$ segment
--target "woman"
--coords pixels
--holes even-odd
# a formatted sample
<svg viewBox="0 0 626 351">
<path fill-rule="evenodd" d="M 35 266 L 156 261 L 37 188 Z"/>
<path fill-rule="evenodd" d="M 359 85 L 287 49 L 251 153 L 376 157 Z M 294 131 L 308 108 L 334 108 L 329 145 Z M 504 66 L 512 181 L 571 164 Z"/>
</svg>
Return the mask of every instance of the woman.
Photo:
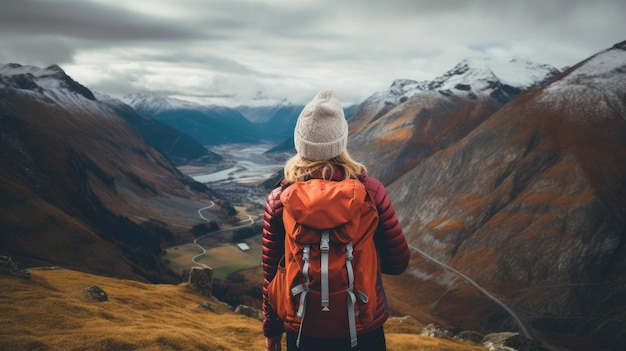
<svg viewBox="0 0 626 351">
<path fill-rule="evenodd" d="M 282 191 L 290 184 L 315 179 L 322 179 L 339 181 L 352 178 L 362 181 L 379 214 L 379 222 L 374 237 L 380 260 L 382 273 L 396 275 L 402 273 L 408 265 L 410 254 L 406 240 L 385 188 L 378 180 L 367 176 L 364 166 L 350 158 L 347 149 L 348 127 L 341 104 L 333 91 L 325 90 L 318 93 L 312 101 L 305 106 L 298 119 L 294 132 L 294 142 L 297 154 L 286 163 L 282 183 L 268 195 L 265 206 L 263 236 L 263 265 L 264 275 L 263 294 L 264 334 L 266 338 L 266 351 L 281 351 L 282 332 L 287 332 L 287 351 L 322 350 L 350 350 L 350 338 L 332 339 L 303 335 L 300 346 L 296 346 L 296 340 L 300 331 L 284 323 L 276 314 L 269 303 L 267 292 L 269 284 L 275 276 L 279 262 L 284 254 L 285 229 L 282 219 L 283 205 L 280 198 Z M 378 283 L 376 288 L 377 292 L 376 311 L 373 322 L 364 330 L 359 330 L 357 350 L 371 350 L 382 351 L 386 350 L 383 326 L 388 316 L 382 283 Z"/>
</svg>

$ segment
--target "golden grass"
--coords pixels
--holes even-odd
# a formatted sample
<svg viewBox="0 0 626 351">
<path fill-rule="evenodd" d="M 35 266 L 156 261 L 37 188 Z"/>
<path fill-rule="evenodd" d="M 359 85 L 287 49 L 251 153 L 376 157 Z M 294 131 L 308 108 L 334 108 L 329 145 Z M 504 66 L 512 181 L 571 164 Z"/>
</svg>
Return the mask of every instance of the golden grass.
<svg viewBox="0 0 626 351">
<path fill-rule="evenodd" d="M 33 277 L 29 280 L 4 276 L 0 277 L 0 350 L 22 350 L 35 349 L 58 350 L 239 350 L 262 349 L 264 344 L 260 322 L 231 312 L 223 305 L 194 292 L 185 285 L 146 284 L 133 281 L 108 278 L 67 270 L 30 270 Z M 83 293 L 83 288 L 96 284 L 108 294 L 109 302 L 95 302 L 88 300 Z M 216 309 L 216 313 L 200 308 L 199 304 L 206 301 Z"/>
<path fill-rule="evenodd" d="M 104 277 L 64 269 L 54 270 L 31 269 L 31 280 L 1 275 L 0 283 L 0 350 L 47 350 L 51 351 L 108 350 L 122 351 L 127 350 L 149 351 L 174 350 L 264 350 L 261 322 L 254 319 L 233 313 L 221 303 L 205 297 L 193 291 L 186 285 L 150 284 Z M 411 318 L 391 318 L 386 327 L 389 351 L 413 350 L 417 349 L 438 351 L 447 350 L 475 351 L 487 349 L 472 344 L 415 335 L 423 327 Z M 84 297 L 83 288 L 96 284 L 108 294 L 108 302 L 94 302 Z M 216 312 L 199 307 L 201 302 L 207 302 Z"/>
<path fill-rule="evenodd" d="M 386 333 L 387 341 L 387 347 L 388 351 L 413 351 L 417 350 L 422 351 L 483 351 L 488 350 L 488 348 L 478 346 L 474 344 L 450 340 L 446 340 L 433 337 L 405 334 L 400 334 Z"/>
</svg>

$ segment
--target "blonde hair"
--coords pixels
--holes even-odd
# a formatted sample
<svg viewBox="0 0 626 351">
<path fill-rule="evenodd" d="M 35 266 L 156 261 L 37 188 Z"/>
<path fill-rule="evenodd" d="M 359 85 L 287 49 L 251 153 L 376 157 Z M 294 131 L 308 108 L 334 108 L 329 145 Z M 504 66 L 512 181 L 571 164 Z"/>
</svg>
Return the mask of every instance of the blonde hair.
<svg viewBox="0 0 626 351">
<path fill-rule="evenodd" d="M 309 179 L 312 173 L 319 172 L 322 178 L 329 180 L 333 177 L 334 169 L 338 168 L 343 171 L 344 179 L 356 178 L 360 177 L 362 172 L 366 170 L 365 166 L 351 158 L 347 151 L 343 150 L 341 154 L 328 160 L 315 161 L 311 161 L 297 154 L 286 162 L 284 170 L 284 178 L 290 183 L 300 182 Z"/>
</svg>

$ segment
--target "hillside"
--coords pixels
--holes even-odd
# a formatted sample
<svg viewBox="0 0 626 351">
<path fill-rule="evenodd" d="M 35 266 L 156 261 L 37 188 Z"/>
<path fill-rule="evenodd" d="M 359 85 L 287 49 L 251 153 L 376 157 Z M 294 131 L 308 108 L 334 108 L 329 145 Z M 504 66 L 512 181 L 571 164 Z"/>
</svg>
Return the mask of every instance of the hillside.
<svg viewBox="0 0 626 351">
<path fill-rule="evenodd" d="M 105 104 L 99 102 L 91 91 L 73 80 L 58 66 L 43 68 L 10 64 L 0 67 L 0 187 L 2 194 L 0 200 L 0 224 L 2 231 L 0 238 L 0 253 L 15 257 L 30 265 L 58 265 L 88 272 L 130 279 L 173 282 L 179 279 L 159 260 L 164 242 L 191 239 L 190 229 L 201 221 L 196 210 L 219 201 L 208 188 L 179 172 L 169 159 L 146 142 L 128 123 Z M 218 222 L 226 220 L 226 211 L 216 205 L 213 210 L 205 213 L 212 220 Z"/>
<path fill-rule="evenodd" d="M 199 294 L 186 285 L 147 284 L 134 281 L 109 278 L 63 269 L 31 268 L 29 279 L 0 274 L 0 350 L 47 350 L 51 351 L 82 350 L 134 350 L 138 351 L 193 350 L 239 350 L 243 351 L 264 349 L 261 321 L 232 312 L 224 304 Z M 389 351 L 406 351 L 418 349 L 428 351 L 483 351 L 488 349 L 471 343 L 417 335 L 423 326 L 408 318 L 394 318 L 386 324 Z M 88 299 L 84 292 L 86 287 L 97 286 L 107 294 L 108 300 L 100 302 Z"/>
<path fill-rule="evenodd" d="M 388 149 L 403 139 L 414 148 L 404 160 L 391 149 L 393 163 L 368 163 L 373 172 L 396 180 L 387 187 L 414 253 L 408 274 L 389 283 L 401 302 L 391 303 L 399 310 L 427 320 L 432 319 L 444 324 L 477 330 L 517 329 L 548 345 L 569 350 L 622 350 L 626 345 L 626 279 L 626 124 L 626 43 L 620 43 L 574 66 L 550 82 L 522 93 L 478 123 L 466 118 L 459 118 L 424 112 L 431 111 L 433 93 L 414 95 L 369 125 L 385 120 L 391 133 L 382 135 L 372 148 Z M 448 122 L 462 123 L 465 132 L 445 141 Z"/>
<path fill-rule="evenodd" d="M 130 94 L 121 99 L 140 113 L 155 119 L 191 137 L 204 145 L 216 145 L 232 143 L 260 143 L 256 127 L 235 109 L 221 106 L 209 105 L 204 105 L 176 99 L 163 97 L 155 94 Z"/>
<path fill-rule="evenodd" d="M 209 151 L 197 141 L 189 136 L 152 118 L 142 115 L 129 106 L 119 100 L 113 98 L 102 94 L 96 94 L 98 100 L 116 112 L 116 114 L 125 119 L 147 142 L 169 158 L 175 165 L 200 164 L 213 164 L 222 161 L 221 156 Z"/>
<path fill-rule="evenodd" d="M 349 120 L 349 127 L 351 135 L 349 146 L 352 156 L 370 166 L 370 174 L 389 185 L 423 160 L 460 140 L 518 94 L 540 84 L 558 74 L 558 70 L 550 66 L 517 60 L 504 61 L 492 59 L 464 60 L 447 72 L 432 81 L 416 81 L 405 79 L 395 80 L 388 90 L 376 93 L 364 101 Z"/>
</svg>

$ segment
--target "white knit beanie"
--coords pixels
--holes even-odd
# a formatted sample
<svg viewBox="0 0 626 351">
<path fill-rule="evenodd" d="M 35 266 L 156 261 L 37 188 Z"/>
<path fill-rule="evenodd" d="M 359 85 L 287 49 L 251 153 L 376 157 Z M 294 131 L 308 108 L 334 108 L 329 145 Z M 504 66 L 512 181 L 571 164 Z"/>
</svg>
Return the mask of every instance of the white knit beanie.
<svg viewBox="0 0 626 351">
<path fill-rule="evenodd" d="M 339 155 L 346 149 L 348 134 L 348 126 L 346 121 L 341 103 L 333 90 L 321 90 L 304 108 L 298 118 L 294 132 L 294 142 L 296 150 L 300 155 L 306 159 L 313 161 L 326 160 L 333 158 Z"/>
</svg>

